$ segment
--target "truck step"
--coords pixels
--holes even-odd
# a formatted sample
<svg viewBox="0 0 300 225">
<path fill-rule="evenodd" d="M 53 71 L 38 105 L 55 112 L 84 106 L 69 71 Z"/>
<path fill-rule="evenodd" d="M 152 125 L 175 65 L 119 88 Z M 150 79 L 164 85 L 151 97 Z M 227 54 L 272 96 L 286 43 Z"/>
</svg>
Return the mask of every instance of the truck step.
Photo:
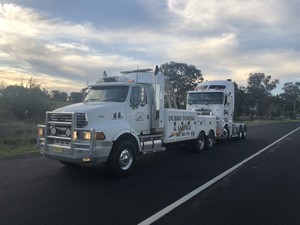
<svg viewBox="0 0 300 225">
<path fill-rule="evenodd" d="M 166 149 L 166 147 L 162 147 L 153 149 L 142 150 L 143 155 L 144 154 L 149 154 L 157 152 L 165 151 Z"/>
</svg>

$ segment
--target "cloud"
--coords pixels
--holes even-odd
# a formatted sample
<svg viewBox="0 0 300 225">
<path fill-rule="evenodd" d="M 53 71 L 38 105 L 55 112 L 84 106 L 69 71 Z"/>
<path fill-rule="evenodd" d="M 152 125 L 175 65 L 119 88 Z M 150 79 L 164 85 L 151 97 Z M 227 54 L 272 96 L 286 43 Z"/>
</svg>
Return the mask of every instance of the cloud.
<svg viewBox="0 0 300 225">
<path fill-rule="evenodd" d="M 81 0 L 74 5 L 63 4 L 55 14 L 50 10 L 46 13 L 47 6 L 43 4 L 43 10 L 14 4 L 0 4 L 0 66 L 1 80 L 10 78 L 12 82 L 21 76 L 32 76 L 44 82 L 43 86 L 66 89 L 72 91 L 78 90 L 86 84 L 87 76 L 90 81 L 94 81 L 105 69 L 109 74 L 116 74 L 120 71 L 140 67 L 154 67 L 154 65 L 174 61 L 195 65 L 202 70 L 205 79 L 225 79 L 231 77 L 240 84 L 245 85 L 249 74 L 255 72 L 261 72 L 272 75 L 272 78 L 290 78 L 299 81 L 300 68 L 296 65 L 300 58 L 300 45 L 299 38 L 300 34 L 299 15 L 300 6 L 297 0 L 280 1 L 276 0 L 228 0 L 220 1 L 214 0 L 203 2 L 195 0 L 171 0 L 163 1 L 131 0 L 126 5 L 122 4 L 125 14 L 117 13 L 108 0 L 104 3 L 95 2 L 95 7 L 102 7 L 98 19 L 92 6 L 81 6 L 85 9 L 91 10 L 89 16 L 82 16 L 82 23 L 77 9 Z M 73 19 L 72 12 L 77 12 L 77 17 Z M 127 22 L 119 23 L 117 21 L 128 20 Z"/>
<path fill-rule="evenodd" d="M 119 40 L 124 37 L 121 33 L 113 35 L 108 31 L 95 30 L 88 24 L 75 24 L 57 19 L 48 19 L 30 9 L 11 4 L 5 4 L 0 7 L 1 23 L 0 44 L 2 52 L 0 54 L 0 68 L 3 72 L 8 70 L 10 75 L 18 69 L 18 73 L 22 73 L 26 74 L 30 71 L 33 76 L 44 76 L 46 75 L 69 80 L 73 83 L 77 83 L 86 79 L 87 73 L 92 71 L 94 78 L 100 73 L 100 68 L 122 68 L 135 65 L 134 67 L 140 63 L 131 57 L 111 53 L 107 52 L 107 45 Z M 93 46 L 89 46 L 86 42 L 91 42 Z"/>
</svg>

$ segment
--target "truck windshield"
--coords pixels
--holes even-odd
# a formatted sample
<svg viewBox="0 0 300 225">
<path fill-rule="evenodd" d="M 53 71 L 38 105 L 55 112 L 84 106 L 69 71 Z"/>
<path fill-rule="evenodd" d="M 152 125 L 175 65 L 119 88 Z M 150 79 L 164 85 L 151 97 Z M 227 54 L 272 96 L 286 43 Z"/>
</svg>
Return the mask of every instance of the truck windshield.
<svg viewBox="0 0 300 225">
<path fill-rule="evenodd" d="M 189 93 L 188 96 L 188 101 L 187 99 L 188 104 L 223 104 L 223 92 L 204 92 L 206 93 L 200 92 L 202 93 Z"/>
<path fill-rule="evenodd" d="M 98 86 L 96 87 L 92 87 L 89 91 L 84 101 L 85 102 L 93 101 L 102 102 L 124 102 L 126 99 L 129 87 L 127 86 Z"/>
</svg>

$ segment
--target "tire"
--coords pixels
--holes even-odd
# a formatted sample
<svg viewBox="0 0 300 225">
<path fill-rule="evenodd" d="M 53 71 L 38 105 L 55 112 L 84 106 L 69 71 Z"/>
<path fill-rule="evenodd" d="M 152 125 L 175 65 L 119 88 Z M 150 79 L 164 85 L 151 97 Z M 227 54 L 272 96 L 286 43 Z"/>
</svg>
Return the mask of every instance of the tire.
<svg viewBox="0 0 300 225">
<path fill-rule="evenodd" d="M 222 137 L 222 139 L 226 140 L 229 139 L 229 134 L 230 136 L 229 130 L 227 126 L 227 124 L 223 130 Z"/>
<path fill-rule="evenodd" d="M 236 139 L 238 140 L 242 139 L 243 135 L 243 128 L 241 124 L 239 127 L 238 135 Z"/>
<path fill-rule="evenodd" d="M 242 132 L 242 139 L 245 139 L 247 136 L 247 127 L 245 124 Z"/>
<path fill-rule="evenodd" d="M 205 147 L 206 137 L 205 139 L 205 134 L 204 132 L 200 132 L 200 133 L 197 139 L 196 139 L 192 141 L 194 143 L 192 144 L 194 152 L 199 153 L 203 151 L 204 151 Z"/>
<path fill-rule="evenodd" d="M 206 138 L 205 143 L 205 150 L 211 150 L 213 147 L 215 143 L 215 135 L 213 131 L 211 130 Z"/>
<path fill-rule="evenodd" d="M 109 158 L 108 163 L 109 168 L 113 175 L 117 177 L 125 177 L 131 175 L 134 170 L 136 161 L 136 149 L 134 144 L 130 141 L 125 140 L 121 142 L 117 142 L 115 147 L 113 147 L 112 151 Z"/>
</svg>

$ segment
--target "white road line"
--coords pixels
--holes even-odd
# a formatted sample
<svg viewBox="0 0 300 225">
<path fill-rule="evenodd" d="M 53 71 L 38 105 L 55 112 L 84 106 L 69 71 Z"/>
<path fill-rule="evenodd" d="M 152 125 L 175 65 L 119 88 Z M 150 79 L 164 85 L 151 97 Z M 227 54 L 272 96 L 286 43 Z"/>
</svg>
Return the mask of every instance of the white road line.
<svg viewBox="0 0 300 225">
<path fill-rule="evenodd" d="M 247 162 L 265 151 L 277 143 L 293 133 L 300 129 L 300 127 L 298 127 L 298 128 L 287 134 L 256 153 L 229 169 L 203 185 L 194 190 L 168 206 L 158 212 L 140 223 L 137 225 L 149 225 L 165 215 L 176 208 L 190 199 L 204 190 L 212 185 L 232 172 Z"/>
</svg>

